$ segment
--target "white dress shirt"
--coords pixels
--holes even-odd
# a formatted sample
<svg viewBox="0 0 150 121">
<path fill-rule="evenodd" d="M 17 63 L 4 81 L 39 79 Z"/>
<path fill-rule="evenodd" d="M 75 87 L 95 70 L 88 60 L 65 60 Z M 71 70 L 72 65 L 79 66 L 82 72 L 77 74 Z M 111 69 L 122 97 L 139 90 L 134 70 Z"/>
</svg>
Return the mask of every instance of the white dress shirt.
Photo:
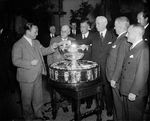
<svg viewBox="0 0 150 121">
<path fill-rule="evenodd" d="M 82 39 L 84 39 L 88 37 L 89 33 L 89 30 L 87 33 L 83 34 L 82 35 Z"/>
<path fill-rule="evenodd" d="M 98 32 L 101 33 L 99 34 L 103 36 L 104 39 L 107 29 L 103 30 L 105 31 Z"/>
</svg>

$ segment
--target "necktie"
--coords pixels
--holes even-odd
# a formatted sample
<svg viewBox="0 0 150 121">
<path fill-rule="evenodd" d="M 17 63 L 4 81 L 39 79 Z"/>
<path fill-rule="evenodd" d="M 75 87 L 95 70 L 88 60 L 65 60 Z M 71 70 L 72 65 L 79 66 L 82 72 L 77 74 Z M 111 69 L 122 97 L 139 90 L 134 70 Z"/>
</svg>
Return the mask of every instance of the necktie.
<svg viewBox="0 0 150 121">
<path fill-rule="evenodd" d="M 50 34 L 51 38 L 55 37 L 54 36 L 54 34 Z"/>
<path fill-rule="evenodd" d="M 100 38 L 103 39 L 103 33 L 100 33 Z"/>
<path fill-rule="evenodd" d="M 82 36 L 83 40 L 84 39 L 86 38 L 84 33 Z"/>
</svg>

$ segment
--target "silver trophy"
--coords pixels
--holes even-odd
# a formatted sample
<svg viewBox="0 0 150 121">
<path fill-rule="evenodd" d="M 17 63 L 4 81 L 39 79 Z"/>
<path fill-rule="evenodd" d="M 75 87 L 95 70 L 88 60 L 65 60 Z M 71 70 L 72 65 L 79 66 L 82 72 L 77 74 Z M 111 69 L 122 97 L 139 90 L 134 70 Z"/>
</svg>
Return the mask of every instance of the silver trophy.
<svg viewBox="0 0 150 121">
<path fill-rule="evenodd" d="M 80 63 L 79 65 L 78 60 L 82 58 L 84 56 L 84 52 L 82 52 L 86 49 L 88 49 L 88 48 L 87 46 L 83 44 L 84 45 L 79 45 L 75 43 L 73 43 L 70 41 L 66 42 L 62 43 L 63 44 L 59 46 L 59 49 L 62 55 L 64 56 L 65 60 L 68 60 L 69 62 L 67 66 L 68 69 L 71 70 L 75 70 L 79 68 L 80 68 Z"/>
</svg>

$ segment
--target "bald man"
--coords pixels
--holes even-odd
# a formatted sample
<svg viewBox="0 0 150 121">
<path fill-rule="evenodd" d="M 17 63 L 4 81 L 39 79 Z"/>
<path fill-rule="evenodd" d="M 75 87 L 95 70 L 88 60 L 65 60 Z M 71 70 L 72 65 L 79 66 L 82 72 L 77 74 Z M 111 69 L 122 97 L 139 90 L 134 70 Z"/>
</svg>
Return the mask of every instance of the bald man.
<svg viewBox="0 0 150 121">
<path fill-rule="evenodd" d="M 54 43 L 58 45 L 58 43 L 68 42 L 72 41 L 71 42 L 75 41 L 75 39 L 70 37 L 69 38 L 70 31 L 70 27 L 67 25 L 63 25 L 61 28 L 61 32 L 60 36 L 58 36 L 54 38 L 51 39 L 50 46 L 54 44 Z M 62 56 L 60 52 L 58 49 L 59 48 L 56 48 L 54 53 L 50 55 L 47 56 L 48 69 L 50 65 L 56 62 L 59 62 L 64 60 L 63 54 Z M 66 102 L 62 104 L 63 111 L 66 112 L 68 111 L 67 104 Z M 58 92 L 56 95 L 58 100 L 62 97 L 60 95 Z"/>
<path fill-rule="evenodd" d="M 74 41 L 76 40 L 73 38 L 69 37 L 70 31 L 70 27 L 67 25 L 63 25 L 61 28 L 61 35 L 54 38 L 53 37 L 50 43 L 50 45 L 53 45 L 53 43 L 58 43 L 64 41 L 69 41 L 67 40 Z M 64 60 L 63 56 L 62 56 L 58 50 L 57 48 L 55 52 L 55 53 L 52 54 L 47 56 L 47 60 L 48 66 L 56 62 L 58 62 Z"/>
<path fill-rule="evenodd" d="M 113 43 L 116 39 L 115 35 L 110 31 L 107 28 L 107 26 L 108 22 L 106 17 L 102 16 L 98 16 L 96 19 L 96 25 L 97 33 L 96 31 L 94 38 L 93 36 L 92 47 L 92 60 L 98 63 L 100 67 L 101 77 L 102 78 L 100 78 L 103 83 L 104 99 L 105 105 L 106 103 L 107 116 L 111 116 L 112 115 L 113 105 L 113 99 L 112 90 L 110 84 L 107 79 L 106 76 L 106 63 L 107 57 L 109 53 L 111 47 Z"/>
<path fill-rule="evenodd" d="M 143 38 L 144 32 L 144 28 L 141 26 L 137 25 L 133 25 L 129 27 L 128 32 L 128 37 L 127 41 L 131 43 L 132 45 L 130 48 L 129 54 L 125 58 L 121 74 L 120 81 L 119 89 L 122 97 L 123 99 L 123 110 L 125 113 L 125 120 L 128 121 L 128 120 L 133 121 L 142 121 L 143 119 L 144 111 L 146 106 L 147 98 L 147 80 L 149 72 L 149 50 L 148 45 L 144 42 Z"/>
<path fill-rule="evenodd" d="M 129 21 L 127 17 L 123 16 L 122 16 L 115 19 L 114 28 L 116 32 L 117 36 L 118 35 L 116 40 L 113 44 L 109 53 L 107 60 L 106 68 L 106 72 L 107 78 L 111 85 L 113 93 L 114 105 L 114 110 L 113 115 L 114 121 L 119 121 L 121 120 L 123 115 L 122 110 L 122 102 L 119 91 L 119 87 L 118 86 L 120 74 L 122 70 L 122 66 L 125 56 L 128 54 L 129 50 L 131 44 L 127 42 L 127 36 L 126 38 L 128 28 L 129 26 Z"/>
</svg>

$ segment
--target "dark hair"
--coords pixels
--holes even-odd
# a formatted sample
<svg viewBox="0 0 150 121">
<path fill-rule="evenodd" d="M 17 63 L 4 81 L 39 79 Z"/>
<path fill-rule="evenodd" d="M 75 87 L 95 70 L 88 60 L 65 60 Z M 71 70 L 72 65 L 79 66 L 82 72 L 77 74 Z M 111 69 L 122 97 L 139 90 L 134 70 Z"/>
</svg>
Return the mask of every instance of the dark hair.
<svg viewBox="0 0 150 121">
<path fill-rule="evenodd" d="M 83 23 L 87 23 L 90 27 L 91 25 L 91 24 L 88 18 L 84 18 L 86 19 L 82 19 L 80 23 L 80 24 Z"/>
<path fill-rule="evenodd" d="M 51 24 L 49 24 L 48 27 L 49 28 L 53 26 L 55 27 L 55 25 Z"/>
<path fill-rule="evenodd" d="M 30 23 L 26 23 L 24 27 L 25 32 L 27 30 L 31 30 L 32 26 L 36 24 Z"/>
<path fill-rule="evenodd" d="M 144 19 L 145 18 L 148 18 L 149 20 L 149 10 L 145 8 L 145 9 L 142 10 L 143 14 Z"/>
</svg>

